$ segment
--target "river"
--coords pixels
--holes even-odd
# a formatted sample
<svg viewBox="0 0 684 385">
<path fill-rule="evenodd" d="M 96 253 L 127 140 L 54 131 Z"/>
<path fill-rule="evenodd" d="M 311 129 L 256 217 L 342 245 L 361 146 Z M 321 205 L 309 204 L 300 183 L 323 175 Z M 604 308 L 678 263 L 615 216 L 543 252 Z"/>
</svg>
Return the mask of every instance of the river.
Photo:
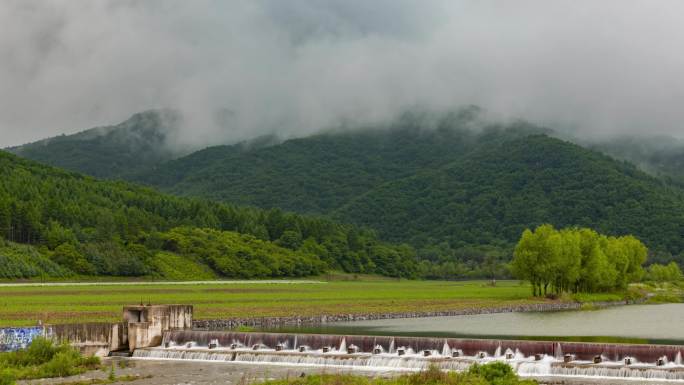
<svg viewBox="0 0 684 385">
<path fill-rule="evenodd" d="M 534 339 L 578 341 L 684 344 L 684 328 L 679 326 L 684 324 L 684 304 L 664 304 L 660 305 L 633 305 L 586 311 L 507 313 L 418 318 L 390 319 L 336 323 L 310 327 L 283 327 L 268 331 L 341 334 L 435 336 L 512 339 Z"/>
</svg>

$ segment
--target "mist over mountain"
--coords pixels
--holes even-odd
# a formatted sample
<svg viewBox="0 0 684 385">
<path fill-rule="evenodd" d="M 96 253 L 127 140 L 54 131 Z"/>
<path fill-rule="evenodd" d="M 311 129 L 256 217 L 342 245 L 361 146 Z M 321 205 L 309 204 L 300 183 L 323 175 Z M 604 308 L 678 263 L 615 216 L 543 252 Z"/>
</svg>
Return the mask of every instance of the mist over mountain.
<svg viewBox="0 0 684 385">
<path fill-rule="evenodd" d="M 678 104 L 684 95 L 684 80 L 680 73 L 684 63 L 684 27 L 680 19 L 684 5 L 677 0 L 650 2 L 611 0 L 581 4 L 571 1 L 522 0 L 514 3 L 486 1 L 330 0 L 317 1 L 241 0 L 224 2 L 168 0 L 75 2 L 60 0 L 13 0 L 0 2 L 0 51 L 4 59 L 0 66 L 0 146 L 6 147 L 122 121 L 134 113 L 162 107 L 180 110 L 185 118 L 179 137 L 182 143 L 197 147 L 232 143 L 272 134 L 285 138 L 309 136 L 323 128 L 349 123 L 353 126 L 374 126 L 416 106 L 437 110 L 474 103 L 499 115 L 502 121 L 519 118 L 559 130 L 573 130 L 581 136 L 615 134 L 662 134 L 681 137 L 684 112 Z"/>
<path fill-rule="evenodd" d="M 644 171 L 654 175 L 663 177 L 684 186 L 684 141 L 673 137 L 663 136 L 652 136 L 642 135 L 640 136 L 619 136 L 601 140 L 589 141 L 582 141 L 589 147 L 606 153 L 616 158 L 625 160 L 635 164 Z"/>
<path fill-rule="evenodd" d="M 92 128 L 72 135 L 63 135 L 46 139 L 20 146 L 12 147 L 7 150 L 20 156 L 48 164 L 98 177 L 119 178 L 164 162 L 189 152 L 190 149 L 179 146 L 176 141 L 182 117 L 176 110 L 151 110 L 136 114 L 127 120 L 117 125 Z"/>
</svg>

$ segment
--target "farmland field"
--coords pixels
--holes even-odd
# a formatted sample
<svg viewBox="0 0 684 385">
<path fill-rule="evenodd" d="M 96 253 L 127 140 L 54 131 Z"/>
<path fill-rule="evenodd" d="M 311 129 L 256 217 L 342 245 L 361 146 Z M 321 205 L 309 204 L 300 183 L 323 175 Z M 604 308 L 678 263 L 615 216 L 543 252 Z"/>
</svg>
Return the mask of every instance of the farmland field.
<svg viewBox="0 0 684 385">
<path fill-rule="evenodd" d="M 388 313 L 397 312 L 452 310 L 522 304 L 545 301 L 531 298 L 529 286 L 515 281 L 502 281 L 493 287 L 482 281 L 455 282 L 429 281 L 364 280 L 360 281 L 343 281 L 294 283 L 216 282 L 181 284 L 163 284 L 147 285 L 138 283 L 109 285 L 105 283 L 90 286 L 62 284 L 58 286 L 0 286 L 0 326 L 18 326 L 33 325 L 40 321 L 51 324 L 78 322 L 114 321 L 120 320 L 122 306 L 141 302 L 156 304 L 191 304 L 195 306 L 195 319 L 218 319 L 236 317 L 288 316 L 299 315 Z"/>
</svg>

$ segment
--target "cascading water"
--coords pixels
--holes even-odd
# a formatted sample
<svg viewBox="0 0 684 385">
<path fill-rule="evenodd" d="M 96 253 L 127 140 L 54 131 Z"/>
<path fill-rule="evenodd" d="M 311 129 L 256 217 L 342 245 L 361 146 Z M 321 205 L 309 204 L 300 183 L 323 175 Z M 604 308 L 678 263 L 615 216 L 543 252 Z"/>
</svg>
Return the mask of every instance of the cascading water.
<svg viewBox="0 0 684 385">
<path fill-rule="evenodd" d="M 442 353 L 442 356 L 448 357 L 452 356 L 452 351 L 447 341 L 445 340 L 442 350 L 441 355 Z"/>
<path fill-rule="evenodd" d="M 191 360 L 234 362 L 248 364 L 300 365 L 368 369 L 421 370 L 433 365 L 444 370 L 464 370 L 474 363 L 484 363 L 498 361 L 507 363 L 521 376 L 570 376 L 663 379 L 684 381 L 684 367 L 679 346 L 601 344 L 453 339 L 406 337 L 311 335 L 260 333 L 214 332 L 186 331 L 166 332 L 161 348 L 138 349 L 134 353 L 134 358 L 147 359 Z"/>
</svg>

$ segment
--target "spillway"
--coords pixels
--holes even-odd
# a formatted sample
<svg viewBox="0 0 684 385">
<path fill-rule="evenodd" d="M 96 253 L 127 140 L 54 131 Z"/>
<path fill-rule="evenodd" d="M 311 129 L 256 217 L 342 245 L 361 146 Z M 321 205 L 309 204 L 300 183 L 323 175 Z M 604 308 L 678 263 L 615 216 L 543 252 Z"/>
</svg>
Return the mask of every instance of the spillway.
<svg viewBox="0 0 684 385">
<path fill-rule="evenodd" d="M 141 359 L 194 360 L 227 362 L 251 364 L 296 365 L 369 369 L 383 369 L 413 371 L 435 366 L 444 370 L 465 370 L 474 363 L 485 363 L 495 361 L 507 362 L 520 376 L 541 377 L 553 376 L 566 377 L 602 377 L 644 379 L 660 379 L 684 381 L 684 367 L 682 360 L 681 347 L 672 345 L 643 345 L 534 341 L 490 340 L 445 338 L 301 334 L 260 333 L 178 330 L 164 333 L 161 347 L 136 349 L 132 357 Z"/>
</svg>

